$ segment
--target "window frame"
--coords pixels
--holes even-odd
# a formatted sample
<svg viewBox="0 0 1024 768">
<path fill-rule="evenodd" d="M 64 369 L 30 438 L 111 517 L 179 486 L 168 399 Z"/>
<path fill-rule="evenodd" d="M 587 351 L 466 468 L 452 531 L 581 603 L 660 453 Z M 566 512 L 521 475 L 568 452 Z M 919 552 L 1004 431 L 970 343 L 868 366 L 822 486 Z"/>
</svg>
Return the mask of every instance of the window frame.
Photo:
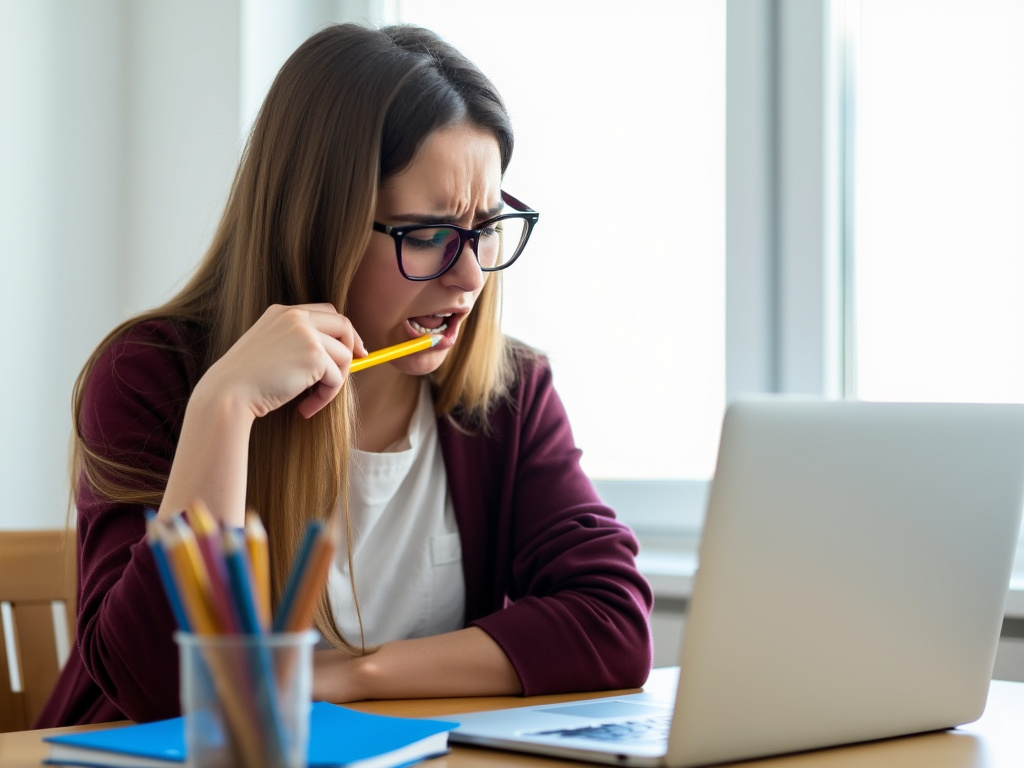
<svg viewBox="0 0 1024 768">
<path fill-rule="evenodd" d="M 753 0 L 726 0 L 726 402 L 772 392 L 838 399 L 847 393 L 844 355 L 850 328 L 845 290 L 847 238 L 850 151 L 845 140 L 852 116 L 847 87 L 850 62 L 845 44 L 847 3 L 840 0 L 781 0 L 775 4 Z M 649 547 L 656 549 L 697 547 L 710 479 L 699 481 L 653 482 L 597 481 L 598 490 Z"/>
</svg>

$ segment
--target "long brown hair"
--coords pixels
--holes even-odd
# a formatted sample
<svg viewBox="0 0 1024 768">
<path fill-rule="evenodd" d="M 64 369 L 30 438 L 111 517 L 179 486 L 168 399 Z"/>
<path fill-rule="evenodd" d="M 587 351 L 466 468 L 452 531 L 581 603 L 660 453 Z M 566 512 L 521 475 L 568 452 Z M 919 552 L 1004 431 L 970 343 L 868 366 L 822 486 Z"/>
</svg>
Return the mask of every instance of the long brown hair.
<svg viewBox="0 0 1024 768">
<path fill-rule="evenodd" d="M 112 461 L 91 449 L 82 438 L 81 413 L 84 385 L 99 355 L 126 330 L 145 320 L 159 318 L 197 324 L 208 338 L 206 359 L 197 362 L 202 372 L 220 358 L 271 304 L 331 302 L 344 314 L 351 282 L 368 244 L 380 183 L 406 167 L 427 135 L 437 128 L 465 121 L 492 131 L 499 143 L 503 173 L 512 155 L 513 139 L 507 112 L 494 86 L 472 63 L 431 31 L 404 25 L 373 29 L 347 23 L 329 27 L 308 38 L 285 62 L 269 91 L 249 137 L 215 236 L 198 270 L 184 288 L 166 304 L 123 323 L 104 339 L 77 378 L 73 401 L 72 486 L 84 481 L 96 494 L 118 501 L 159 506 L 162 491 L 140 491 L 140 486 L 164 488 L 167 478 L 140 477 L 138 469 Z M 262 517 L 271 541 L 272 589 L 276 603 L 308 520 L 326 518 L 340 505 L 347 525 L 347 458 L 353 442 L 354 402 L 348 387 L 328 406 L 308 421 L 287 405 L 256 421 L 250 438 L 247 505 Z M 500 332 L 500 278 L 491 274 L 455 347 L 433 378 L 436 409 L 467 429 L 485 429 L 488 407 L 506 391 L 512 375 L 509 347 Z M 337 647 L 357 649 L 338 633 L 324 594 L 315 621 L 320 633 Z"/>
</svg>

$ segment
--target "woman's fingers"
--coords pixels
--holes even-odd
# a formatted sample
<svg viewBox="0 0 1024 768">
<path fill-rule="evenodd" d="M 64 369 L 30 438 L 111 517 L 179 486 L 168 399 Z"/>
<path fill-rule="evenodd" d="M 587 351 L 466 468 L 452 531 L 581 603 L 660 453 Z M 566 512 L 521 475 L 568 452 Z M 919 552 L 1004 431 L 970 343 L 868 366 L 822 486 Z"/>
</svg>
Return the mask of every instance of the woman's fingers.
<svg viewBox="0 0 1024 768">
<path fill-rule="evenodd" d="M 361 339 L 347 318 L 338 312 L 332 304 L 313 304 L 309 305 L 298 305 L 298 308 L 306 309 L 310 314 L 310 319 L 321 332 L 330 337 L 337 340 L 357 356 L 364 356 L 367 352 Z"/>
<path fill-rule="evenodd" d="M 300 412 L 307 418 L 320 410 L 337 395 L 344 383 L 353 355 L 366 355 L 365 347 L 349 320 L 328 303 L 290 306 L 272 305 L 257 321 L 207 373 L 218 390 L 233 393 L 249 406 L 257 419 L 310 391 L 300 402 Z"/>
<path fill-rule="evenodd" d="M 302 398 L 298 406 L 300 414 L 305 418 L 309 418 L 323 408 L 340 392 L 347 377 L 347 371 L 353 357 L 352 350 L 336 338 L 323 334 L 322 339 L 325 357 L 322 376 L 313 386 L 310 392 Z"/>
<path fill-rule="evenodd" d="M 309 312 L 310 320 L 320 333 L 320 342 L 326 356 L 323 361 L 322 374 L 309 392 L 301 400 L 298 406 L 300 414 L 305 418 L 309 418 L 326 406 L 340 391 L 347 377 L 348 369 L 354 355 L 363 356 L 367 353 L 361 339 L 355 331 L 348 319 L 338 313 L 333 305 L 328 304 L 304 305 Z"/>
</svg>

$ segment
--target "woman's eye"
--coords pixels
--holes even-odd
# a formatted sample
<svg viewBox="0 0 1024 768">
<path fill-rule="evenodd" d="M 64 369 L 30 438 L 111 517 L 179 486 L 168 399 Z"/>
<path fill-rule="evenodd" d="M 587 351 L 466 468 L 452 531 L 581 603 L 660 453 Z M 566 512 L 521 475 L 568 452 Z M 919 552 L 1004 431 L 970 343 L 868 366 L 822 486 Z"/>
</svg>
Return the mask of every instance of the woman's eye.
<svg viewBox="0 0 1024 768">
<path fill-rule="evenodd" d="M 405 247 L 424 250 L 444 248 L 447 242 L 451 239 L 454 234 L 451 229 L 437 228 L 439 229 L 422 230 L 418 230 L 406 236 L 404 240 Z"/>
<path fill-rule="evenodd" d="M 416 237 L 408 236 L 404 239 L 404 243 L 403 247 L 417 249 L 423 249 L 435 247 L 432 240 Z"/>
</svg>

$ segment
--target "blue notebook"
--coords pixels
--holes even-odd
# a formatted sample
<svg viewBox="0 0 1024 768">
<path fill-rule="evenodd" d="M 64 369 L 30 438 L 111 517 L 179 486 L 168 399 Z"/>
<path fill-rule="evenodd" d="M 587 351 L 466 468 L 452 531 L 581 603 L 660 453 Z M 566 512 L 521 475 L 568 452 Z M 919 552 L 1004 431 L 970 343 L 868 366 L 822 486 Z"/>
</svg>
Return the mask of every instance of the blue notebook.
<svg viewBox="0 0 1024 768">
<path fill-rule="evenodd" d="M 459 724 L 453 722 L 375 715 L 324 702 L 315 702 L 312 706 L 308 760 L 309 768 L 345 767 L 356 768 L 368 762 L 381 768 L 407 765 L 448 752 L 448 732 Z M 183 717 L 170 719 L 135 725 L 45 737 L 51 751 L 43 763 L 94 768 L 170 768 L 186 761 Z"/>
</svg>

